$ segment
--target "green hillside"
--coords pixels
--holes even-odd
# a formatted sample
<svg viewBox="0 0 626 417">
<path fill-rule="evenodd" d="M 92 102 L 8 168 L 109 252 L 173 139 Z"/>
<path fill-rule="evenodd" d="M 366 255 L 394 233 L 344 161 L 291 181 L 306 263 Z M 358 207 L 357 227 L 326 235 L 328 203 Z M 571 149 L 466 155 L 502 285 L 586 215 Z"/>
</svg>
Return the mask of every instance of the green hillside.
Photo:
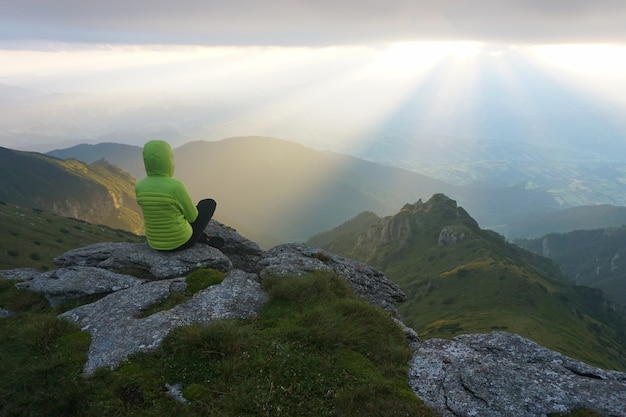
<svg viewBox="0 0 626 417">
<path fill-rule="evenodd" d="M 124 241 L 138 242 L 144 239 L 130 232 L 101 225 L 94 225 L 78 219 L 61 216 L 43 210 L 25 208 L 2 202 L 0 206 L 0 269 L 9 269 L 27 267 L 43 270 L 54 269 L 53 258 L 69 250 L 99 242 Z"/>
<path fill-rule="evenodd" d="M 435 195 L 428 202 L 406 205 L 398 214 L 383 219 L 356 232 L 355 222 L 362 223 L 362 218 L 347 222 L 335 229 L 311 238 L 308 243 L 366 262 L 380 269 L 404 290 L 409 300 L 398 306 L 407 324 L 412 327 L 424 338 L 439 337 L 450 338 L 458 334 L 503 330 L 519 334 L 566 355 L 605 368 L 626 370 L 626 318 L 607 302 L 601 291 L 572 285 L 554 262 L 506 242 L 500 235 L 480 228 L 464 209 L 443 195 Z"/>
<path fill-rule="evenodd" d="M 548 257 L 553 260 L 578 284 L 601 289 L 612 300 L 626 306 L 626 242 L 626 226 L 605 228 L 589 230 L 577 230 L 566 233 L 552 233 L 537 239 L 523 239 L 515 240 L 516 244 L 528 250 Z"/>
<path fill-rule="evenodd" d="M 0 147 L 0 201 L 45 210 L 66 216 L 79 218 L 94 224 L 100 224 L 140 233 L 142 227 L 141 212 L 134 195 L 135 179 L 127 173 L 103 160 L 88 164 L 73 159 L 63 160 L 32 152 L 16 151 Z"/>
</svg>

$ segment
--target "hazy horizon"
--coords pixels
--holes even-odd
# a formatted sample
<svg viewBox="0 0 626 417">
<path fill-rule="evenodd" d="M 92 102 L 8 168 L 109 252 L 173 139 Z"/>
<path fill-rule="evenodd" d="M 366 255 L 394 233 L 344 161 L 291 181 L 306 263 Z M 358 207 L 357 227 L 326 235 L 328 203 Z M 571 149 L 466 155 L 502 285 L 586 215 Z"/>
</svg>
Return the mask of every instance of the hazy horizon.
<svg viewBox="0 0 626 417">
<path fill-rule="evenodd" d="M 557 2 L 476 0 L 462 3 L 394 0 L 383 3 L 286 1 L 264 3 L 242 0 L 225 3 L 200 1 L 164 2 L 91 2 L 24 0 L 0 4 L 0 146 L 44 151 L 79 143 L 113 141 L 137 145 L 156 136 L 170 140 L 175 147 L 190 140 L 217 140 L 232 136 L 265 135 L 299 142 L 314 148 L 357 153 L 375 143 L 421 142 L 419 159 L 431 147 L 475 144 L 475 155 L 500 140 L 504 143 L 528 141 L 560 144 L 572 140 L 577 147 L 593 149 L 596 142 L 617 143 L 626 136 L 626 24 L 626 4 L 617 1 L 581 2 Z"/>
</svg>

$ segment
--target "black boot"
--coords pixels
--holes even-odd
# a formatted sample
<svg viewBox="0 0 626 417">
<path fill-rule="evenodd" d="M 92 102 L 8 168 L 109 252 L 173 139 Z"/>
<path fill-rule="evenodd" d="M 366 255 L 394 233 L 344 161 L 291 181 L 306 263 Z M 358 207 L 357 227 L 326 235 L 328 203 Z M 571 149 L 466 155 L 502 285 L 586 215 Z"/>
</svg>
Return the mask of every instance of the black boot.
<svg viewBox="0 0 626 417">
<path fill-rule="evenodd" d="M 218 236 L 210 236 L 204 233 L 198 241 L 207 244 L 212 247 L 220 249 L 224 246 L 225 242 L 223 238 Z"/>
</svg>

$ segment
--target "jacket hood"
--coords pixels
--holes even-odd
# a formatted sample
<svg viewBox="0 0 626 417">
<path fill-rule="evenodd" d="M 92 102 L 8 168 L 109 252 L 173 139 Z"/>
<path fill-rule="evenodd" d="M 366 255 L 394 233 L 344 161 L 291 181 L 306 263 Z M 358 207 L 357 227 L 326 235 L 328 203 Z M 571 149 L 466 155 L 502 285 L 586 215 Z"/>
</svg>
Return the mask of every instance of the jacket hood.
<svg viewBox="0 0 626 417">
<path fill-rule="evenodd" d="M 174 172 L 174 162 L 172 149 L 167 142 L 160 140 L 153 140 L 146 143 L 143 148 L 143 157 L 145 169 L 148 176 L 166 176 L 171 177 Z"/>
</svg>

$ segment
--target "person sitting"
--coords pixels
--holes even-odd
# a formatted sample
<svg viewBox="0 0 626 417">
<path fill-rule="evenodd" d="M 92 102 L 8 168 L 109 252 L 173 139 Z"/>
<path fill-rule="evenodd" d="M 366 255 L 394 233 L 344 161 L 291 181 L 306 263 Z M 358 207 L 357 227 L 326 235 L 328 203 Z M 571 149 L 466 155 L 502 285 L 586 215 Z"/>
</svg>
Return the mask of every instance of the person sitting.
<svg viewBox="0 0 626 417">
<path fill-rule="evenodd" d="M 204 232 L 216 209 L 216 202 L 212 199 L 203 199 L 194 205 L 187 189 L 183 182 L 173 178 L 175 164 L 172 149 L 167 141 L 159 140 L 150 140 L 143 146 L 143 157 L 144 165 L 147 176 L 136 184 L 135 189 L 136 199 L 143 213 L 145 233 L 148 243 L 153 249 L 161 251 L 180 251 L 191 247 L 197 242 L 202 242 L 218 248 L 223 246 L 224 242 L 222 238 L 215 236 L 208 237 Z"/>
</svg>

